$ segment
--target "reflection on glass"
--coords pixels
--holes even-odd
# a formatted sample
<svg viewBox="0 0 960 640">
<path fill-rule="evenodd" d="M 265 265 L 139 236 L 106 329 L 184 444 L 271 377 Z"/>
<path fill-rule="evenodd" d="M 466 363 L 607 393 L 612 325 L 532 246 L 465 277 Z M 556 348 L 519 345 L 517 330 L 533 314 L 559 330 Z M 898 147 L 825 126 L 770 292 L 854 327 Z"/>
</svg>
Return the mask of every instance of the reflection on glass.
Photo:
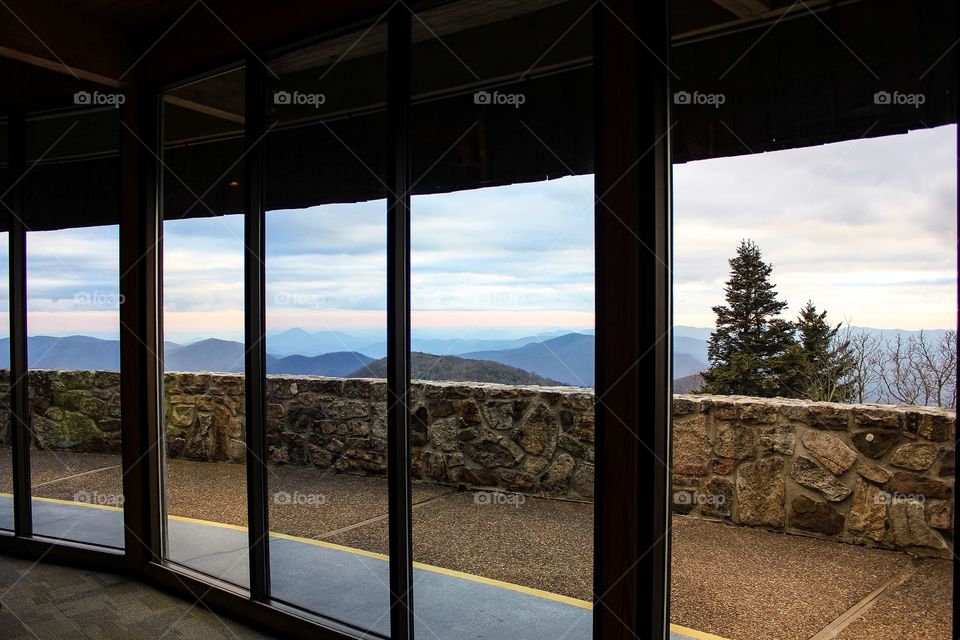
<svg viewBox="0 0 960 640">
<path fill-rule="evenodd" d="M 0 232 L 0 529 L 12 531 L 14 527 L 12 492 L 13 488 L 12 471 L 12 459 L 9 404 L 10 369 L 9 358 L 10 351 L 9 340 L 9 240 L 8 232 Z M 5 174 L 0 179 L 0 190 L 5 191 Z"/>
<path fill-rule="evenodd" d="M 23 180 L 27 266 L 27 340 L 31 451 L 31 486 L 34 534 L 118 548 L 123 546 L 119 346 L 119 200 L 118 117 L 115 109 L 36 114 L 27 118 L 27 158 L 29 170 Z"/>
<path fill-rule="evenodd" d="M 414 194 L 412 200 L 412 354 L 413 388 L 412 474 L 416 482 L 440 491 L 435 500 L 414 506 L 415 624 L 418 637 L 442 637 L 465 628 L 479 636 L 503 640 L 537 634 L 572 639 L 592 638 L 594 423 L 593 405 L 594 299 L 591 27 L 588 5 L 577 2 L 519 4 L 456 2 L 419 14 L 414 21 L 412 143 Z"/>
<path fill-rule="evenodd" d="M 242 176 L 243 70 L 239 69 L 184 86 L 163 96 L 163 323 L 164 333 L 163 440 L 166 445 L 163 484 L 166 512 L 165 559 L 245 588 L 249 583 L 246 491 L 244 403 L 244 333 Z"/>
<path fill-rule="evenodd" d="M 12 461 L 9 404 L 10 365 L 9 358 L 9 279 L 8 275 L 9 261 L 9 237 L 7 231 L 1 231 L 0 236 L 0 530 L 12 531 L 14 527 L 12 497 Z M 8 126 L 5 119 L 0 118 L 0 199 L 8 195 L 9 183 L 8 146 Z"/>
<path fill-rule="evenodd" d="M 270 89 L 270 125 L 275 125 L 266 139 L 266 235 L 268 391 L 268 493 L 271 536 L 271 585 L 273 598 L 361 629 L 389 633 L 388 568 L 385 529 L 387 511 L 385 382 L 381 378 L 385 375 L 386 287 L 386 205 L 384 183 L 385 26 L 376 27 L 294 52 L 269 63 L 279 76 Z"/>
</svg>

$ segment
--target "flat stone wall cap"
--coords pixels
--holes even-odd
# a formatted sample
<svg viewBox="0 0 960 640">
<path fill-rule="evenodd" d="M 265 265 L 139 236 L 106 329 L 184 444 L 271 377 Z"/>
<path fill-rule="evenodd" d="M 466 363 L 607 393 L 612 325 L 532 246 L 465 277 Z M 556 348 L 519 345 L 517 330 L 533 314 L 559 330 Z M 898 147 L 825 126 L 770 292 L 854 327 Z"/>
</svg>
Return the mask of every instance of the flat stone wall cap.
<svg viewBox="0 0 960 640">
<path fill-rule="evenodd" d="M 941 415 L 956 419 L 956 410 L 952 409 L 928 406 L 898 405 L 871 403 L 852 404 L 831 402 L 811 401 L 793 398 L 773 397 L 758 397 L 738 395 L 682 394 L 674 394 L 674 398 L 679 398 L 698 401 L 706 403 L 725 403 L 746 404 L 753 403 L 777 406 L 818 408 L 825 409 L 836 409 L 854 412 L 868 412 L 872 410 L 893 411 L 900 413 L 916 412 L 931 415 Z"/>
</svg>

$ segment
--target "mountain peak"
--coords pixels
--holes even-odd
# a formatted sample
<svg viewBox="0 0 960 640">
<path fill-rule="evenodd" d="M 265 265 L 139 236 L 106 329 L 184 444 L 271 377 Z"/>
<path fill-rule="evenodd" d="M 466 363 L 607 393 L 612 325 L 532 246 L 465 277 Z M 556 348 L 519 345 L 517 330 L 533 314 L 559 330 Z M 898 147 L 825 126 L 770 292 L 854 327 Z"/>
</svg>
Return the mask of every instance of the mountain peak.
<svg viewBox="0 0 960 640">
<path fill-rule="evenodd" d="M 278 333 L 273 336 L 281 336 L 285 337 L 296 338 L 308 337 L 312 334 L 302 328 L 298 327 L 294 327 Z"/>
</svg>

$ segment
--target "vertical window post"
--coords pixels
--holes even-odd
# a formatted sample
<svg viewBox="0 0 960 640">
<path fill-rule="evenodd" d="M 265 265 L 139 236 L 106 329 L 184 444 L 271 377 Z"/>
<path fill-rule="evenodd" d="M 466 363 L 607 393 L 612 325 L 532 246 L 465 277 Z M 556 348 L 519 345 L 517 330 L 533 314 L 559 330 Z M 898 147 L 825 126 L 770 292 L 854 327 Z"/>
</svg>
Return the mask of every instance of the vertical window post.
<svg viewBox="0 0 960 640">
<path fill-rule="evenodd" d="M 163 454 L 158 406 L 161 380 L 158 340 L 158 309 L 160 305 L 158 283 L 159 232 L 156 182 L 158 178 L 155 151 L 143 145 L 157 142 L 157 99 L 154 93 L 130 90 L 121 109 L 120 150 L 122 181 L 120 233 L 120 291 L 123 301 L 120 307 L 121 401 L 123 480 L 125 535 L 125 559 L 129 569 L 138 570 L 144 563 L 160 558 L 161 527 L 160 481 L 159 464 Z"/>
<path fill-rule="evenodd" d="M 10 401 L 13 460 L 12 467 L 13 477 L 15 532 L 17 536 L 28 537 L 32 535 L 30 447 L 32 442 L 30 420 L 27 348 L 26 229 L 23 220 L 25 209 L 23 179 L 27 171 L 26 152 L 26 118 L 24 112 L 18 112 L 9 119 L 10 171 L 12 184 L 9 234 L 10 348 Z"/>
<path fill-rule="evenodd" d="M 669 596 L 669 516 L 668 500 L 671 373 L 670 228 L 670 171 L 668 147 L 668 68 L 669 38 L 666 0 L 642 4 L 627 0 L 610 0 L 595 7 L 598 113 L 596 190 L 597 258 L 597 375 L 596 386 L 597 478 L 594 637 L 603 640 L 637 638 L 662 639 L 668 637 L 667 603 Z"/>
<path fill-rule="evenodd" d="M 245 281 L 245 376 L 248 526 L 249 540 L 250 592 L 252 600 L 263 601 L 269 598 L 270 589 L 268 521 L 266 462 L 267 449 L 266 440 L 267 409 L 266 405 L 265 278 L 265 216 L 263 200 L 263 137 L 265 132 L 266 84 L 264 67 L 254 55 L 249 57 L 245 73 L 245 141 L 244 150 L 245 240 L 244 259 Z"/>
<path fill-rule="evenodd" d="M 388 430 L 387 453 L 388 458 L 390 601 L 391 639 L 396 640 L 413 639 L 412 518 L 409 438 L 410 334 L 410 200 L 408 191 L 409 175 L 409 113 L 410 91 L 411 13 L 405 4 L 397 3 L 390 12 L 388 27 L 388 153 L 387 278 L 387 352 Z"/>
</svg>

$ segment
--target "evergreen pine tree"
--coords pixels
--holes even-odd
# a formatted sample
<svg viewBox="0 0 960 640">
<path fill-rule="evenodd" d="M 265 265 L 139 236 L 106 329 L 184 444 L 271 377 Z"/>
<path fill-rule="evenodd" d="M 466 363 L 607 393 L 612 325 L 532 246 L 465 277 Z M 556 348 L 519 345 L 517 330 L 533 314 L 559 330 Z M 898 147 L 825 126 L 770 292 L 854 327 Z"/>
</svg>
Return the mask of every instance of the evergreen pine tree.
<svg viewBox="0 0 960 640">
<path fill-rule="evenodd" d="M 853 363 L 848 342 L 838 339 L 838 332 L 841 325 L 832 326 L 826 322 L 827 311 L 818 312 L 812 301 L 808 301 L 800 313 L 796 325 L 801 356 L 797 372 L 798 388 L 800 397 L 816 400 L 842 402 L 851 399 L 853 390 L 851 383 L 847 379 L 852 371 Z"/>
<path fill-rule="evenodd" d="M 768 397 L 787 393 L 792 381 L 783 379 L 790 371 L 788 354 L 795 346 L 793 323 L 775 317 L 787 306 L 786 302 L 778 300 L 774 284 L 770 282 L 772 266 L 763 262 L 760 248 L 750 240 L 743 240 L 738 248 L 736 256 L 730 260 L 731 274 L 725 288 L 726 305 L 714 306 L 713 310 L 717 316 L 716 329 L 709 340 L 708 357 L 711 366 L 703 375 L 705 382 L 703 392 L 718 394 L 738 394 Z"/>
</svg>

